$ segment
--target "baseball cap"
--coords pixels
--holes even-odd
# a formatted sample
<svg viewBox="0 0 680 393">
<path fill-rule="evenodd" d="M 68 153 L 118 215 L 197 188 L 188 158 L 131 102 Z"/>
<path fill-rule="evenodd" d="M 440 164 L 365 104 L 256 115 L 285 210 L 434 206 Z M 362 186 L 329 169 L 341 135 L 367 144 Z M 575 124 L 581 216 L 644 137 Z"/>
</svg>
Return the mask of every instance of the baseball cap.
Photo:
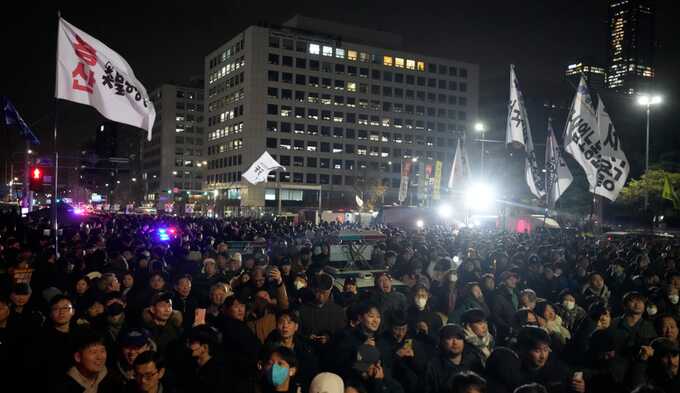
<svg viewBox="0 0 680 393">
<path fill-rule="evenodd" d="M 473 308 L 466 311 L 461 315 L 461 324 L 471 324 L 487 320 L 487 316 L 483 310 L 477 308 Z"/>
<path fill-rule="evenodd" d="M 637 291 L 631 291 L 629 292 L 628 292 L 624 295 L 623 300 L 624 305 L 630 301 L 634 299 L 638 299 L 644 301 L 642 302 L 646 301 L 646 300 L 645 296 L 641 293 Z"/>
<path fill-rule="evenodd" d="M 164 302 L 168 302 L 172 303 L 172 294 L 169 292 L 159 292 L 152 296 L 151 303 L 150 303 L 152 306 L 158 304 L 156 303 Z"/>
<path fill-rule="evenodd" d="M 503 282 L 509 278 L 514 276 L 515 278 L 519 278 L 517 273 L 512 271 L 503 271 L 500 275 L 498 279 L 499 282 Z"/>
<path fill-rule="evenodd" d="M 141 347 L 149 343 L 150 337 L 149 333 L 144 329 L 131 329 L 122 333 L 119 337 L 119 345 L 122 347 Z"/>
<path fill-rule="evenodd" d="M 309 393 L 344 393 L 344 383 L 341 377 L 335 374 L 327 372 L 322 373 L 318 374 L 313 378 L 309 387 Z"/>
<path fill-rule="evenodd" d="M 239 261 L 240 262 L 242 261 L 242 257 L 241 253 L 237 252 L 236 252 L 231 255 L 230 259 Z"/>
<path fill-rule="evenodd" d="M 30 284 L 26 283 L 16 283 L 12 288 L 12 293 L 16 294 L 17 295 L 29 295 L 33 292 L 32 291 Z"/>
<path fill-rule="evenodd" d="M 358 347 L 357 351 L 356 360 L 353 366 L 353 368 L 361 372 L 366 372 L 370 366 L 380 361 L 380 353 L 378 349 L 374 346 L 363 344 Z"/>
<path fill-rule="evenodd" d="M 671 354 L 675 355 L 680 353 L 680 349 L 676 343 L 665 337 L 660 337 L 655 339 L 650 343 L 654 351 L 654 356 L 658 358 L 658 357 L 662 357 Z"/>
<path fill-rule="evenodd" d="M 447 324 L 442 327 L 439 332 L 439 336 L 441 340 L 443 340 L 456 337 L 461 339 L 465 339 L 465 333 L 464 328 L 457 324 Z"/>
</svg>

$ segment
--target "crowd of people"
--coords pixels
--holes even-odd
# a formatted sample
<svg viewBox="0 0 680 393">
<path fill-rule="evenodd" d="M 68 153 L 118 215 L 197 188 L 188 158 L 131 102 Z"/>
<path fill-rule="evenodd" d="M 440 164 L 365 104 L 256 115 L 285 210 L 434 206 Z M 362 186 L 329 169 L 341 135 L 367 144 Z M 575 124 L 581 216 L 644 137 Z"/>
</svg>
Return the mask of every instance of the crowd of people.
<svg viewBox="0 0 680 393">
<path fill-rule="evenodd" d="M 299 224 L 244 218 L 217 219 L 110 215 L 82 216 L 78 224 L 60 229 L 58 251 L 48 223 L 3 212 L 0 216 L 0 361 L 3 386 L 38 392 L 176 392 L 445 393 L 680 392 L 678 325 L 680 314 L 680 269 L 678 241 L 672 238 L 638 237 L 611 239 L 562 230 L 537 230 L 530 234 L 458 229 L 444 225 L 415 229 L 380 226 L 385 239 L 374 244 L 369 263 L 375 285 L 361 289 L 354 277 L 333 277 L 329 271 L 333 233 L 352 226 L 338 223 Z"/>
</svg>

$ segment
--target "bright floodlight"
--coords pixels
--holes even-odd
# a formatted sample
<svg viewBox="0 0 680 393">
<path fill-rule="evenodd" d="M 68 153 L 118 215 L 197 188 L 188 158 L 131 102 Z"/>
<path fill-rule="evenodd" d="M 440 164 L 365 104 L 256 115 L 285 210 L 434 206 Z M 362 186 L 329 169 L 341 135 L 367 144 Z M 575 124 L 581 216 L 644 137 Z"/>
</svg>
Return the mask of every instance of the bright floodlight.
<svg viewBox="0 0 680 393">
<path fill-rule="evenodd" d="M 475 131 L 480 132 L 484 132 L 485 130 L 485 125 L 483 123 L 479 122 L 476 122 L 474 126 Z"/>
<path fill-rule="evenodd" d="M 423 228 L 424 226 L 424 221 L 422 219 L 418 219 L 416 222 L 416 226 L 419 228 Z"/>
<path fill-rule="evenodd" d="M 495 194 L 493 189 L 490 185 L 483 183 L 474 183 L 466 190 L 465 197 L 466 206 L 472 210 L 487 210 L 493 206 L 495 199 Z"/>
<path fill-rule="evenodd" d="M 452 210 L 451 206 L 446 204 L 443 204 L 438 207 L 438 213 L 441 218 L 449 218 L 452 214 Z"/>
<path fill-rule="evenodd" d="M 414 157 L 410 160 L 413 162 L 417 162 L 418 161 L 418 157 Z"/>
<path fill-rule="evenodd" d="M 649 95 L 640 95 L 637 100 L 638 104 L 643 106 L 656 105 L 661 103 L 662 101 L 662 97 L 658 95 L 651 96 Z"/>
</svg>

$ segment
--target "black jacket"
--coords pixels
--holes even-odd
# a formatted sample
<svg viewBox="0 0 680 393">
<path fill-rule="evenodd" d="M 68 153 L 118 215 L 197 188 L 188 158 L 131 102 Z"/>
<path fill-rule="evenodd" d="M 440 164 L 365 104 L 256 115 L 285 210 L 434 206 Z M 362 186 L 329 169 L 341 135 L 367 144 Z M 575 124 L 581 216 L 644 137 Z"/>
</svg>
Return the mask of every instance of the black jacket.
<svg viewBox="0 0 680 393">
<path fill-rule="evenodd" d="M 426 393 L 432 393 L 447 392 L 451 390 L 454 375 L 463 371 L 473 371 L 481 375 L 484 368 L 483 363 L 478 351 L 466 344 L 463 352 L 461 361 L 459 365 L 455 365 L 449 358 L 447 354 L 440 353 L 437 357 L 431 359 L 426 368 L 424 376 L 421 382 L 422 391 Z"/>
</svg>

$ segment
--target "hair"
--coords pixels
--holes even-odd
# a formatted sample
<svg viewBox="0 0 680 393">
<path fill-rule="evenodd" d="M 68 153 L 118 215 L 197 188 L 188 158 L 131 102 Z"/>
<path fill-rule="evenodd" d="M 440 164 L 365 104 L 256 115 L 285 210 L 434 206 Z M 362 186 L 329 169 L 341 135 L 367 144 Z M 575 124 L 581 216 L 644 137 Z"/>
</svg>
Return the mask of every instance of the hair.
<svg viewBox="0 0 680 393">
<path fill-rule="evenodd" d="M 368 301 L 361 303 L 357 305 L 356 310 L 357 316 L 362 316 L 368 313 L 373 309 L 377 310 L 380 314 L 380 309 L 378 305 L 372 302 Z"/>
<path fill-rule="evenodd" d="M 237 300 L 239 303 L 246 304 L 245 301 L 234 294 L 232 294 L 226 298 L 223 304 L 223 307 L 226 308 L 232 307 Z"/>
<path fill-rule="evenodd" d="M 534 313 L 538 316 L 544 318 L 544 315 L 547 308 L 549 306 L 553 308 L 553 311 L 555 311 L 555 307 L 551 302 L 543 300 L 537 302 L 535 307 L 534 309 Z"/>
<path fill-rule="evenodd" d="M 297 311 L 290 309 L 286 309 L 278 311 L 277 311 L 276 315 L 276 319 L 277 321 L 281 319 L 282 317 L 287 316 L 289 319 L 297 324 L 299 324 L 299 314 Z"/>
<path fill-rule="evenodd" d="M 472 371 L 464 371 L 454 375 L 452 382 L 452 387 L 448 392 L 455 393 L 463 393 L 467 392 L 470 387 L 475 387 L 482 393 L 486 393 L 486 380 L 476 373 Z"/>
<path fill-rule="evenodd" d="M 217 282 L 210 287 L 209 294 L 212 295 L 214 291 L 219 290 L 217 289 L 222 289 L 224 290 L 227 295 L 228 293 L 229 295 L 230 291 L 228 287 L 225 283 L 221 282 Z"/>
<path fill-rule="evenodd" d="M 113 273 L 106 273 L 102 275 L 102 277 L 98 280 L 97 285 L 98 289 L 103 292 L 104 291 L 110 286 L 113 281 L 117 279 L 117 276 Z"/>
<path fill-rule="evenodd" d="M 103 337 L 94 331 L 88 328 L 84 329 L 75 336 L 72 346 L 72 353 L 77 353 L 82 352 L 90 347 L 98 345 L 106 346 L 105 345 Z"/>
<path fill-rule="evenodd" d="M 177 277 L 174 282 L 175 286 L 176 284 L 177 286 L 182 279 L 186 279 L 190 281 L 188 282 L 192 282 L 192 276 L 188 274 L 184 274 Z"/>
<path fill-rule="evenodd" d="M 677 320 L 673 315 L 666 313 L 658 315 L 654 321 L 655 329 L 658 335 L 661 330 L 664 318 L 665 319 L 671 319 L 675 321 L 676 325 L 680 325 Z"/>
<path fill-rule="evenodd" d="M 215 329 L 206 325 L 201 325 L 193 328 L 189 333 L 187 340 L 188 343 L 198 342 L 199 344 L 208 346 L 209 355 L 213 356 L 214 352 L 217 348 L 218 344 L 220 343 L 219 334 Z"/>
<path fill-rule="evenodd" d="M 517 345 L 520 350 L 531 350 L 537 348 L 541 344 L 546 344 L 550 345 L 551 341 L 550 337 L 547 332 L 537 327 L 524 327 L 519 330 Z"/>
<path fill-rule="evenodd" d="M 521 385 L 514 390 L 513 393 L 548 393 L 546 389 L 543 385 L 536 383 L 531 383 L 529 384 Z"/>
<path fill-rule="evenodd" d="M 588 309 L 588 315 L 590 319 L 596 322 L 604 315 L 611 310 L 609 308 L 605 303 L 601 302 L 597 302 L 590 305 Z"/>
<path fill-rule="evenodd" d="M 138 355 L 133 364 L 134 368 L 135 367 L 149 363 L 153 362 L 158 370 L 165 368 L 165 363 L 160 354 L 152 350 L 148 350 Z"/>
<path fill-rule="evenodd" d="M 290 368 L 297 367 L 297 358 L 294 351 L 287 347 L 281 346 L 276 347 L 265 347 L 264 352 L 264 356 L 262 359 L 265 361 L 269 359 L 275 353 L 280 355 L 283 360 L 287 362 Z"/>
</svg>

